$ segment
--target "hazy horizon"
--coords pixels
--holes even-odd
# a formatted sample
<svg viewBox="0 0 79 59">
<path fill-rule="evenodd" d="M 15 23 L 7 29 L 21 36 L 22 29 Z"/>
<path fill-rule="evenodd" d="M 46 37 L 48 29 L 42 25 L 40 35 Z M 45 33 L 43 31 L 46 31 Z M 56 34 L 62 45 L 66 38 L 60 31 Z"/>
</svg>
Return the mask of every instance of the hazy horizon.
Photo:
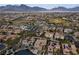
<svg viewBox="0 0 79 59">
<path fill-rule="evenodd" d="M 79 4 L 24 4 L 31 7 L 32 7 L 36 6 L 44 8 L 49 9 L 57 7 L 64 7 L 69 8 L 78 7 L 79 5 Z M 22 5 L 20 4 L 0 4 L 0 6 L 11 5 Z"/>
</svg>

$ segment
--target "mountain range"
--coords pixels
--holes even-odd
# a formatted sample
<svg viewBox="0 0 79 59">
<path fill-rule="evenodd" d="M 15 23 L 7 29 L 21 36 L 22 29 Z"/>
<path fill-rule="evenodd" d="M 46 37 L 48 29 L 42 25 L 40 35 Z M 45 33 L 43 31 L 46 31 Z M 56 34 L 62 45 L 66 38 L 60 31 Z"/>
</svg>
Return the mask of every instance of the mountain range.
<svg viewBox="0 0 79 59">
<path fill-rule="evenodd" d="M 70 8 L 60 7 L 49 9 L 44 8 L 36 6 L 35 7 L 31 7 L 23 4 L 19 5 L 12 5 L 0 6 L 0 11 L 79 11 L 79 7 Z"/>
</svg>

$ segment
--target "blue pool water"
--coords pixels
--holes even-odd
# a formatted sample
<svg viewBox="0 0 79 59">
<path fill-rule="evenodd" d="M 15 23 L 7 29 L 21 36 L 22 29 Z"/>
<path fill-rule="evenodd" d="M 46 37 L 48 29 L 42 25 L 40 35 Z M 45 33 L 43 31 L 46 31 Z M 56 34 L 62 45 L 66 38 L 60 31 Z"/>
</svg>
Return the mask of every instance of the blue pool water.
<svg viewBox="0 0 79 59">
<path fill-rule="evenodd" d="M 0 44 L 0 50 L 5 48 L 5 45 L 1 43 Z"/>
</svg>

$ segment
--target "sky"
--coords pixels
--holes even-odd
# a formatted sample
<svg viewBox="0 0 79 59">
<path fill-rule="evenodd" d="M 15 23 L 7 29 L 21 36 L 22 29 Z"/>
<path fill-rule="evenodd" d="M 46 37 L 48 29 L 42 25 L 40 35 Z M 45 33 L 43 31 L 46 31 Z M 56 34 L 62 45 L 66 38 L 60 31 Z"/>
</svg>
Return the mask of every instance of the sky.
<svg viewBox="0 0 79 59">
<path fill-rule="evenodd" d="M 79 0 L 0 0 L 0 5 L 3 6 L 1 5 L 13 4 L 11 5 L 18 4 L 25 4 L 32 7 L 36 6 L 45 8 L 49 9 L 61 6 L 62 7 L 71 8 L 79 6 Z"/>
<path fill-rule="evenodd" d="M 79 7 L 79 4 L 25 4 L 25 5 L 33 7 L 36 6 L 45 8 L 49 9 L 57 7 L 64 7 L 68 8 Z M 9 4 L 0 4 L 0 6 L 4 6 Z M 13 5 L 21 5 L 19 4 L 10 4 Z"/>
</svg>

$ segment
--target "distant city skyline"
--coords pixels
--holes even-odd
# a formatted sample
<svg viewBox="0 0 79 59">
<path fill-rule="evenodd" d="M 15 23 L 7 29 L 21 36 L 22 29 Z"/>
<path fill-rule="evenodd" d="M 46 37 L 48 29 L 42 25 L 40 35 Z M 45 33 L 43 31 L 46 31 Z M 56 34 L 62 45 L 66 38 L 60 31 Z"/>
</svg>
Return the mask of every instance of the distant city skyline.
<svg viewBox="0 0 79 59">
<path fill-rule="evenodd" d="M 64 7 L 68 8 L 79 7 L 79 4 L 24 4 L 31 7 L 32 7 L 36 6 L 49 9 L 59 7 Z M 0 4 L 0 6 L 2 6 L 9 5 L 7 4 Z M 21 5 L 19 4 L 9 4 L 10 5 Z"/>
</svg>

